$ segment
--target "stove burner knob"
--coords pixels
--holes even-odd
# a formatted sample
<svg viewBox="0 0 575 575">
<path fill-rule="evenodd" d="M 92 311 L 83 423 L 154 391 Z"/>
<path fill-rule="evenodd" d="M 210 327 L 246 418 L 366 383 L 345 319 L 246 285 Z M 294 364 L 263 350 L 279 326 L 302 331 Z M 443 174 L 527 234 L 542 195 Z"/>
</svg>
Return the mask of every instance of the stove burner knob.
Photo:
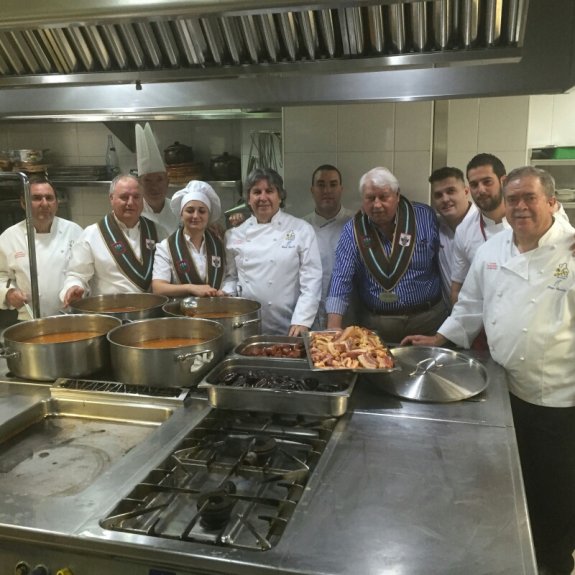
<svg viewBox="0 0 575 575">
<path fill-rule="evenodd" d="M 15 566 L 14 575 L 29 575 L 30 571 L 30 566 L 27 562 L 23 561 L 19 561 Z"/>
<path fill-rule="evenodd" d="M 49 568 L 42 564 L 37 564 L 32 570 L 30 574 L 31 575 L 50 575 L 50 571 Z"/>
</svg>

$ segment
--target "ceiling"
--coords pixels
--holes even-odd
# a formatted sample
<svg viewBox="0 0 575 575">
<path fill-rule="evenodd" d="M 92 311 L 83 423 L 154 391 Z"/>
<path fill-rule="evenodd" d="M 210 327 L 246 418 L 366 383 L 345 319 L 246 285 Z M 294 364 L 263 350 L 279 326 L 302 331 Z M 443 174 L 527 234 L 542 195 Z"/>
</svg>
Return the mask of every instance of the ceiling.
<svg viewBox="0 0 575 575">
<path fill-rule="evenodd" d="M 206 2 L 190 0 L 66 0 L 47 2 L 43 0 L 3 0 L 0 24 L 0 120 L 34 119 L 114 121 L 130 119 L 188 117 L 214 110 L 263 113 L 292 105 L 394 101 L 564 92 L 575 86 L 575 2 L 571 0 L 389 0 L 354 2 L 268 0 L 264 3 L 244 0 Z"/>
</svg>

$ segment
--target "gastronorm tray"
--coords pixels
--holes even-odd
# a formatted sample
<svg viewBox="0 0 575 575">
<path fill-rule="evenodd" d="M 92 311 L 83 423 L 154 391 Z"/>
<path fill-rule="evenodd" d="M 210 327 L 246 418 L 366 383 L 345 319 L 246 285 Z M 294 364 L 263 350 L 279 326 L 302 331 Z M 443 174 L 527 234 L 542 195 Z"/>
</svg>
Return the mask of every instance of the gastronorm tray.
<svg viewBox="0 0 575 575">
<path fill-rule="evenodd" d="M 207 389 L 210 406 L 225 409 L 257 411 L 322 416 L 340 416 L 346 412 L 349 399 L 354 388 L 357 376 L 350 372 L 332 373 L 325 371 L 321 373 L 312 373 L 306 362 L 263 358 L 239 357 L 226 358 L 204 378 L 197 387 L 201 389 Z M 318 380 L 319 384 L 334 385 L 342 388 L 337 391 L 286 390 L 235 386 L 223 384 L 224 378 L 233 371 L 243 374 L 258 370 L 265 371 L 267 376 L 288 376 L 298 378 L 312 378 Z"/>
<path fill-rule="evenodd" d="M 291 346 L 299 344 L 303 345 L 303 340 L 301 337 L 285 336 L 260 335 L 255 335 L 246 338 L 238 345 L 234 349 L 232 353 L 236 355 L 247 357 L 264 358 L 272 361 L 281 360 L 303 362 L 307 365 L 308 361 L 306 356 L 299 358 L 293 358 L 276 356 L 258 356 L 250 355 L 249 351 L 255 348 L 272 346 L 277 345 L 284 345 Z"/>
<path fill-rule="evenodd" d="M 311 334 L 315 332 L 305 332 L 302 334 L 304 342 L 309 369 L 315 373 L 320 372 L 351 372 L 361 374 L 388 373 L 402 370 L 401 366 L 396 362 L 393 367 L 387 368 L 357 368 L 335 367 L 318 367 L 314 365 L 310 349 L 311 345 Z M 336 331 L 328 330 L 324 330 L 324 333 L 337 333 Z"/>
</svg>

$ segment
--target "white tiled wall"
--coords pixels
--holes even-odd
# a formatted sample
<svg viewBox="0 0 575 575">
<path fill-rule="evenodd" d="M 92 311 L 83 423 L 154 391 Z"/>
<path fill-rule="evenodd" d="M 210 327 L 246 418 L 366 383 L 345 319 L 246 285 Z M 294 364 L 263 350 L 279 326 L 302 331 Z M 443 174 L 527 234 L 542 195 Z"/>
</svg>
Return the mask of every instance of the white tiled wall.
<svg viewBox="0 0 575 575">
<path fill-rule="evenodd" d="M 570 94 L 534 96 L 530 98 L 528 144 L 530 148 L 552 145 L 557 146 L 575 146 L 575 93 Z"/>
<path fill-rule="evenodd" d="M 313 170 L 320 164 L 329 163 L 337 166 L 342 173 L 345 192 L 344 204 L 351 209 L 359 208 L 358 182 L 361 176 L 374 166 L 385 166 L 391 169 L 400 181 L 402 191 L 411 199 L 427 202 L 429 198 L 427 179 L 431 163 L 432 102 L 411 102 L 407 103 L 388 103 L 293 107 L 284 109 L 284 145 L 285 181 L 288 194 L 287 209 L 295 215 L 302 216 L 313 210 L 313 202 L 309 191 Z"/>
<path fill-rule="evenodd" d="M 461 169 L 464 173 L 468 161 L 478 153 L 486 152 L 494 154 L 502 160 L 508 171 L 515 167 L 524 165 L 528 162 L 527 137 L 529 118 L 529 96 L 454 100 L 449 102 L 448 145 L 447 164 Z"/>
<path fill-rule="evenodd" d="M 192 146 L 197 160 L 209 165 L 210 159 L 226 151 L 242 157 L 243 177 L 248 162 L 253 134 L 263 131 L 281 133 L 282 139 L 277 141 L 278 169 L 284 176 L 288 193 L 287 210 L 301 217 L 314 208 L 309 190 L 312 171 L 321 163 L 335 164 L 342 172 L 345 191 L 344 202 L 351 210 L 360 206 L 357 184 L 361 175 L 374 166 L 381 165 L 389 167 L 399 179 L 403 193 L 417 201 L 429 202 L 429 187 L 427 181 L 431 168 L 433 121 L 433 106 L 431 102 L 402 102 L 292 107 L 283 110 L 283 119 L 176 121 L 151 122 L 162 150 L 176 141 Z M 575 145 L 575 94 L 554 96 L 528 96 L 455 100 L 449 101 L 447 163 L 463 170 L 471 157 L 480 152 L 492 152 L 502 159 L 508 169 L 527 163 L 529 147 L 548 145 Z M 103 164 L 109 131 L 104 124 L 97 122 L 79 123 L 21 123 L 3 124 L 0 133 L 0 149 L 23 148 L 50 148 L 49 162 L 56 164 Z M 70 190 L 72 216 L 83 226 L 93 222 L 109 209 L 107 189 L 78 188 Z M 136 168 L 136 156 L 116 139 L 122 172 Z"/>
</svg>

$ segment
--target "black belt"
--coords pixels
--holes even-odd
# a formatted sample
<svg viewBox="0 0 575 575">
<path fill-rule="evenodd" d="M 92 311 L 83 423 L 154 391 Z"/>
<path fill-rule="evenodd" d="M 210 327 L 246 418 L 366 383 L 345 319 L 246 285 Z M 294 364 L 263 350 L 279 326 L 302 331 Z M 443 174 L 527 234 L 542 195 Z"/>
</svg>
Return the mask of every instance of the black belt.
<svg viewBox="0 0 575 575">
<path fill-rule="evenodd" d="M 440 296 L 433 300 L 432 300 L 395 310 L 385 310 L 381 311 L 377 310 L 372 310 L 371 313 L 382 316 L 412 315 L 423 312 L 428 311 L 434 307 L 442 301 L 442 297 Z"/>
</svg>

